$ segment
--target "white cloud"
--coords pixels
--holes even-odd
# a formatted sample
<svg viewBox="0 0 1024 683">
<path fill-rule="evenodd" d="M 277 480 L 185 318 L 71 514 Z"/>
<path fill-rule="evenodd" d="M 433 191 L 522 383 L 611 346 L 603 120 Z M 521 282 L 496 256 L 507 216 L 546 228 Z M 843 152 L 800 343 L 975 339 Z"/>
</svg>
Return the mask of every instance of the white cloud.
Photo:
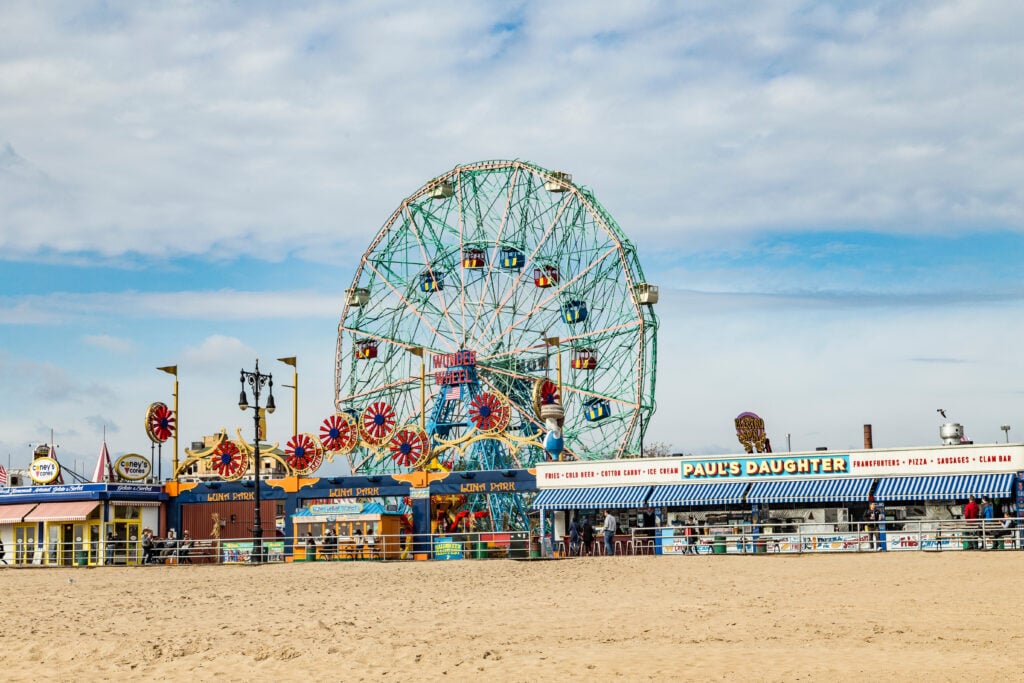
<svg viewBox="0 0 1024 683">
<path fill-rule="evenodd" d="M 184 349 L 181 361 L 200 370 L 227 362 L 233 362 L 240 358 L 256 358 L 256 352 L 237 338 L 227 337 L 219 335 L 214 335 L 206 338 L 198 347 Z"/>
<path fill-rule="evenodd" d="M 67 192 L 65 203 L 40 199 L 7 217 L 0 244 L 20 254 L 51 245 L 63 250 L 205 253 L 216 247 L 258 254 L 298 244 L 311 251 L 349 239 L 365 241 L 401 199 L 427 179 L 458 163 L 493 157 L 521 157 L 570 170 L 595 189 L 631 233 L 679 240 L 688 232 L 758 229 L 768 224 L 820 228 L 859 222 L 923 232 L 966 221 L 985 221 L 1020 229 L 1024 221 L 1022 191 L 1010 180 L 1020 174 L 1020 132 L 1010 103 L 1024 96 L 1016 70 L 1024 54 L 1010 27 L 1024 17 L 1017 3 L 970 4 L 947 2 L 841 11 L 793 4 L 701 8 L 649 3 L 582 11 L 580 6 L 530 3 L 511 9 L 469 3 L 426 8 L 414 2 L 384 12 L 372 5 L 311 5 L 300 10 L 217 7 L 123 7 L 117 15 L 67 23 L 45 4 L 14 9 L 0 34 L 8 55 L 0 63 L 0 129 L 17 153 Z"/>
<path fill-rule="evenodd" d="M 84 335 L 82 338 L 83 343 L 118 354 L 126 354 L 135 351 L 136 347 L 132 340 L 106 335 Z"/>
<path fill-rule="evenodd" d="M 248 292 L 221 290 L 205 292 L 141 292 L 76 294 L 64 292 L 42 295 L 0 297 L 0 324 L 65 324 L 71 321 L 89 319 L 99 316 L 116 316 L 122 318 L 139 318 L 209 320 L 231 320 L 336 317 L 340 315 L 341 302 L 339 297 L 319 293 L 298 291 Z M 105 340 L 101 337 L 91 337 L 88 342 L 100 346 Z"/>
</svg>

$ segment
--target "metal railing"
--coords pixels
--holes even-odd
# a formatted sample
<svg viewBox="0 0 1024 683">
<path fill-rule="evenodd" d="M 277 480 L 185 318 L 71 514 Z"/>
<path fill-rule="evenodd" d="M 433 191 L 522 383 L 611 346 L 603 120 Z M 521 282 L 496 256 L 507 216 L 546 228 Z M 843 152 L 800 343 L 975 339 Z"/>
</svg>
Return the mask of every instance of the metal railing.
<svg viewBox="0 0 1024 683">
<path fill-rule="evenodd" d="M 614 538 L 613 547 L 617 555 L 712 555 L 903 551 L 1019 550 L 1024 548 L 1024 531 L 1016 518 L 985 520 L 893 520 L 877 526 L 866 523 L 823 524 L 805 523 L 756 530 L 750 526 L 699 526 L 687 528 L 682 526 L 633 529 Z M 262 563 L 367 561 L 521 559 L 557 557 L 602 557 L 605 553 L 603 537 L 597 533 L 589 548 L 582 543 L 575 547 L 567 536 L 554 539 L 524 531 L 431 534 L 419 537 L 405 534 L 345 537 L 294 537 L 265 537 L 262 541 Z M 141 541 L 45 543 L 7 545 L 6 566 L 52 566 L 73 567 L 102 566 L 245 564 L 254 562 L 252 538 L 228 539 L 158 539 L 151 549 L 144 548 Z"/>
<path fill-rule="evenodd" d="M 768 527 L 756 531 L 751 525 L 731 526 L 714 525 L 690 527 L 693 533 L 687 533 L 687 526 L 663 527 L 655 530 L 657 541 L 655 550 L 657 554 L 735 554 L 896 551 L 915 550 L 1000 550 L 1021 549 L 1021 529 L 1016 518 L 985 520 L 890 520 L 879 524 L 865 523 L 823 524 L 807 523 L 786 525 L 780 529 Z M 636 540 L 638 532 L 647 530 L 636 530 L 633 535 Z"/>
</svg>

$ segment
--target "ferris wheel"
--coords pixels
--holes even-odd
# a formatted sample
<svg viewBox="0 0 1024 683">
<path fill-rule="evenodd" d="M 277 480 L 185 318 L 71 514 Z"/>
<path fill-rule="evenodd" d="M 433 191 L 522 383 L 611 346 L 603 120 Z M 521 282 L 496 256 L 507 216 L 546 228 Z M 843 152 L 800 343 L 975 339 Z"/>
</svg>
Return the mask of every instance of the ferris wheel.
<svg viewBox="0 0 1024 683">
<path fill-rule="evenodd" d="M 526 438 L 546 430 L 539 410 L 544 402 L 559 399 L 564 409 L 564 454 L 580 459 L 614 458 L 636 454 L 654 405 L 657 318 L 652 310 L 658 291 L 646 283 L 633 245 L 588 189 L 575 185 L 569 175 L 520 161 L 486 161 L 457 167 L 433 179 L 403 201 L 381 228 L 362 257 L 346 297 L 339 327 L 336 360 L 336 409 L 357 423 L 363 444 L 348 455 L 353 473 L 403 473 L 417 464 L 420 451 L 469 431 L 503 429 Z M 507 441 L 485 441 L 469 449 L 438 457 L 448 469 L 499 469 L 531 466 L 546 455 L 540 447 L 516 448 Z M 426 380 L 421 398 L 421 370 Z"/>
</svg>

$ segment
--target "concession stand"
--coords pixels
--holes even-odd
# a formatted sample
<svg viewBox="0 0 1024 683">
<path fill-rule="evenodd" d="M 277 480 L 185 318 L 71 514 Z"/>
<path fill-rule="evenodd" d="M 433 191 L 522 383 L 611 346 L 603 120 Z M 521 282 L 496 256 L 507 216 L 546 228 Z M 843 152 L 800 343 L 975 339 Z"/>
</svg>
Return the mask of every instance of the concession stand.
<svg viewBox="0 0 1024 683">
<path fill-rule="evenodd" d="M 166 499 L 161 486 L 129 483 L 85 483 L 0 488 L 0 535 L 10 564 L 31 565 L 82 566 L 104 564 L 141 564 L 141 535 L 144 528 L 158 528 L 162 503 Z"/>
<path fill-rule="evenodd" d="M 531 507 L 555 512 L 556 534 L 561 538 L 571 515 L 588 515 L 599 528 L 602 508 L 616 510 L 620 529 L 643 527 L 644 511 L 652 512 L 657 525 L 655 551 L 664 554 L 685 552 L 683 533 L 695 517 L 700 553 L 823 550 L 862 550 L 869 541 L 862 522 L 871 502 L 884 512 L 880 543 L 883 550 L 956 548 L 967 547 L 959 535 L 941 531 L 963 517 L 963 506 L 969 496 L 986 497 L 994 504 L 994 518 L 1022 516 L 1017 491 L 1024 492 L 1024 444 L 967 444 L 921 448 L 875 449 L 786 453 L 747 453 L 729 456 L 684 456 L 606 461 L 547 462 L 536 465 L 538 493 Z M 1020 523 L 1016 523 L 1010 546 L 1020 548 Z"/>
</svg>

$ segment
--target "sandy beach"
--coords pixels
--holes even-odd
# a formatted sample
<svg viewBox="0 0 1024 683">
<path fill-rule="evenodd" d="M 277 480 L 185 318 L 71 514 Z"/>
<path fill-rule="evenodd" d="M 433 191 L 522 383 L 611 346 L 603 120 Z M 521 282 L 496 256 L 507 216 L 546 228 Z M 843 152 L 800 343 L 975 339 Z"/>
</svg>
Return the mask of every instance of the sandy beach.
<svg viewBox="0 0 1024 683">
<path fill-rule="evenodd" d="M 245 680 L 298 679 L 327 681 L 477 679 L 534 681 L 555 678 L 602 680 L 858 680 L 907 681 L 1020 680 L 1018 652 L 1024 638 L 1019 612 L 1024 586 L 1021 553 L 914 553 L 850 556 L 591 558 L 555 561 L 473 561 L 414 563 L 327 563 L 262 566 L 187 566 L 72 569 L 0 569 L 5 606 L 0 646 L 5 680 Z"/>
</svg>

